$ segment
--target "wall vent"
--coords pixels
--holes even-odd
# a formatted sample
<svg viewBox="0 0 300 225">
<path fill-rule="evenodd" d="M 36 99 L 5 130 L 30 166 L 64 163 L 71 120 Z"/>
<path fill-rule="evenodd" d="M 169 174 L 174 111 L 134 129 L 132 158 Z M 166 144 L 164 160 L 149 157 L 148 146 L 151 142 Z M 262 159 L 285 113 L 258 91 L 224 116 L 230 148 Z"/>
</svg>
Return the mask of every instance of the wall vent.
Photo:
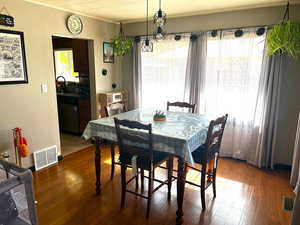
<svg viewBox="0 0 300 225">
<path fill-rule="evenodd" d="M 293 211 L 294 200 L 296 199 L 292 198 L 291 198 L 284 196 L 283 199 L 283 207 L 282 205 L 283 210 L 288 211 Z"/>
<path fill-rule="evenodd" d="M 34 156 L 35 170 L 38 170 L 44 168 L 57 162 L 58 161 L 57 150 L 57 145 L 53 146 L 43 149 L 39 151 L 34 152 Z"/>
</svg>

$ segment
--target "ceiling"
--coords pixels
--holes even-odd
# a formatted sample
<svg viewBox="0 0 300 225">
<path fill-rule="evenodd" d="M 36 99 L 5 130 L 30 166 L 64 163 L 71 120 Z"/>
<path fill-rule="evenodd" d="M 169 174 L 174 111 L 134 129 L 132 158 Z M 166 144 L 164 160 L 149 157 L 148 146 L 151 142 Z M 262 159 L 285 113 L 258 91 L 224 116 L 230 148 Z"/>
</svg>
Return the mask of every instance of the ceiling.
<svg viewBox="0 0 300 225">
<path fill-rule="evenodd" d="M 59 9 L 72 12 L 76 14 L 84 15 L 96 18 L 113 22 L 131 22 L 145 20 L 146 8 L 146 0 L 25 0 L 27 1 L 40 4 Z M 192 15 L 226 11 L 253 8 L 272 6 L 286 4 L 287 1 L 281 0 L 162 0 L 162 9 L 167 12 L 168 18 L 172 17 Z M 152 17 L 158 7 L 159 0 L 149 0 L 149 17 Z"/>
</svg>

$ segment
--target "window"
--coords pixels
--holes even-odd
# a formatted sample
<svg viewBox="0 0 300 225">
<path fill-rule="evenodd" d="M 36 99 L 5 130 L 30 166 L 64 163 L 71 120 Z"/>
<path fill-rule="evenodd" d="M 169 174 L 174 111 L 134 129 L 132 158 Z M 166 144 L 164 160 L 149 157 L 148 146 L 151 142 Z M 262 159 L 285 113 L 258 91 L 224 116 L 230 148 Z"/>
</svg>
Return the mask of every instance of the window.
<svg viewBox="0 0 300 225">
<path fill-rule="evenodd" d="M 265 36 L 258 36 L 253 32 L 249 31 L 244 33 L 242 37 L 235 37 L 233 32 L 227 31 L 222 34 L 221 38 L 209 38 L 207 44 L 207 65 L 206 70 L 205 93 L 206 104 L 205 105 L 205 113 L 209 114 L 220 115 L 224 113 L 229 113 L 230 117 L 240 121 L 252 121 L 254 114 L 255 114 L 258 91 L 264 46 L 264 42 Z"/>
<path fill-rule="evenodd" d="M 185 37 L 181 38 L 179 41 L 175 41 L 173 36 L 163 41 L 154 42 L 154 47 L 153 52 L 142 52 L 142 108 L 156 108 L 165 109 L 166 107 L 167 101 L 182 101 L 184 94 L 184 87 L 188 50 L 189 42 L 189 38 Z"/>
<path fill-rule="evenodd" d="M 55 62 L 56 78 L 60 76 L 62 76 L 67 80 L 65 81 L 75 82 L 79 82 L 79 74 L 78 72 L 74 72 L 73 51 L 71 50 L 55 50 L 54 53 L 55 58 Z"/>
</svg>

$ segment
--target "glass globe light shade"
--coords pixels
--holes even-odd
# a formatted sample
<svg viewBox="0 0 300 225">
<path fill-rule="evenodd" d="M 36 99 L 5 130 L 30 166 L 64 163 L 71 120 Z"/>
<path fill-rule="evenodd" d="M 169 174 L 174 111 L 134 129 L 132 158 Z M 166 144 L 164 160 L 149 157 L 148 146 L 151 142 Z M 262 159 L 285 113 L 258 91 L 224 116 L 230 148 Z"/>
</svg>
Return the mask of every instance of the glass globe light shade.
<svg viewBox="0 0 300 225">
<path fill-rule="evenodd" d="M 154 24 L 155 24 L 159 27 L 161 27 L 165 25 L 166 23 L 166 14 L 167 13 L 163 12 L 160 8 L 157 13 L 155 13 L 153 20 Z"/>
<path fill-rule="evenodd" d="M 153 35 L 155 40 L 164 40 L 166 36 L 166 32 L 159 26 L 155 31 Z"/>
<path fill-rule="evenodd" d="M 153 52 L 153 44 L 147 37 L 142 43 L 142 51 L 145 52 Z"/>
</svg>

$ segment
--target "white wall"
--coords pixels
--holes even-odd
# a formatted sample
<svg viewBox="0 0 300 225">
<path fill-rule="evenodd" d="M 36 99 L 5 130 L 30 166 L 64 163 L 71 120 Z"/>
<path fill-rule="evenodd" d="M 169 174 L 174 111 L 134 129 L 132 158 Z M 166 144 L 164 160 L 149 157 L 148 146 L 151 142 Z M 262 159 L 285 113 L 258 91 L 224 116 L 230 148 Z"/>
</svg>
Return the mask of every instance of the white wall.
<svg viewBox="0 0 300 225">
<path fill-rule="evenodd" d="M 57 109 L 54 70 L 52 47 L 52 35 L 68 37 L 73 37 L 68 31 L 65 25 L 66 19 L 71 13 L 66 12 L 34 4 L 20 0 L 3 0 L 0 5 L 5 5 L 9 12 L 15 19 L 15 27 L 12 28 L 8 27 L 0 26 L 0 29 L 10 29 L 24 32 L 28 76 L 29 80 L 29 84 L 7 85 L 0 85 L 0 152 L 9 150 L 13 150 L 11 129 L 15 127 L 22 127 L 24 136 L 28 138 L 31 152 L 53 145 L 57 145 L 60 152 L 60 145 Z M 102 42 L 110 40 L 114 34 L 118 33 L 118 25 L 80 16 L 84 25 L 82 34 L 75 37 L 86 39 L 93 40 L 94 55 L 93 56 L 95 75 L 95 83 L 96 93 L 111 90 L 111 83 L 116 82 L 121 89 L 120 67 L 118 63 L 112 64 L 103 64 L 102 53 Z M 48 84 L 48 93 L 41 94 L 40 84 Z M 32 166 L 31 157 L 24 160 L 24 166 Z M 108 68 L 108 76 L 101 76 L 101 72 L 102 68 Z"/>
</svg>

